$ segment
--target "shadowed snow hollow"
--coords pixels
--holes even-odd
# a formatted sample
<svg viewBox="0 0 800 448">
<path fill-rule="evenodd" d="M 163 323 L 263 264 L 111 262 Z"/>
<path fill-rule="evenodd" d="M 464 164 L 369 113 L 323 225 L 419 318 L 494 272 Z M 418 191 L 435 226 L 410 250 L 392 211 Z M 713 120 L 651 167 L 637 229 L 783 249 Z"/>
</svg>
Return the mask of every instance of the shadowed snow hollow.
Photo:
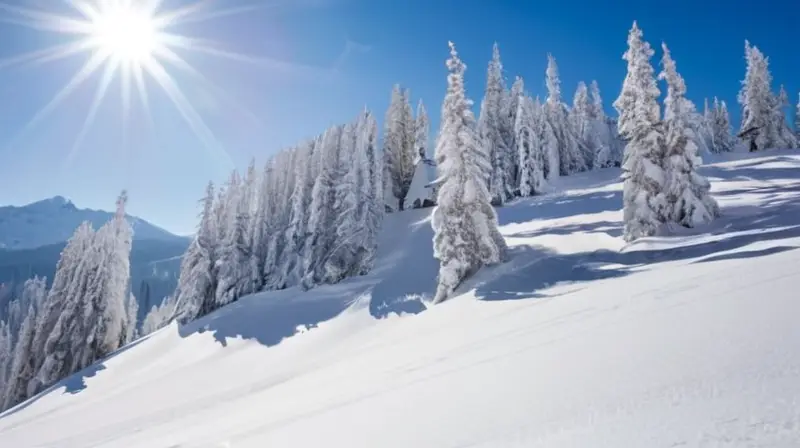
<svg viewBox="0 0 800 448">
<path fill-rule="evenodd" d="M 425 301 L 434 292 L 437 263 L 432 256 L 428 209 L 390 215 L 385 222 L 378 264 L 372 274 L 304 293 L 292 290 L 252 295 L 184 329 L 170 326 L 0 416 L 0 446 L 17 447 L 372 447 L 545 447 L 796 446 L 800 441 L 800 305 L 797 292 L 800 271 L 800 157 L 785 151 L 704 166 L 724 215 L 709 228 L 676 230 L 672 236 L 645 239 L 626 246 L 621 239 L 621 188 L 612 169 L 561 179 L 555 194 L 516 202 L 499 210 L 502 230 L 512 250 L 511 262 L 482 272 L 462 287 L 460 297 L 426 310 Z"/>
</svg>

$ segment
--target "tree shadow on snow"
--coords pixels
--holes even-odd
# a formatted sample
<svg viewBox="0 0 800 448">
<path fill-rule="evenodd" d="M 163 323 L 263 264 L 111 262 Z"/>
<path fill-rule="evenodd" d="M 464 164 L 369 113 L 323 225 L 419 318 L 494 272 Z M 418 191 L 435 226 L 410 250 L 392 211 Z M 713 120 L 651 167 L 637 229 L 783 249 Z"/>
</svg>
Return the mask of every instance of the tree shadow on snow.
<svg viewBox="0 0 800 448">
<path fill-rule="evenodd" d="M 357 301 L 368 300 L 368 311 L 373 318 L 380 319 L 392 315 L 417 314 L 425 310 L 424 300 L 430 297 L 435 290 L 438 263 L 431 254 L 422 257 L 414 248 L 430 247 L 433 235 L 429 224 L 415 224 L 398 230 L 398 239 L 387 242 L 375 266 L 368 275 L 349 278 L 333 285 L 321 285 L 309 291 L 303 291 L 293 288 L 282 291 L 274 291 L 248 296 L 188 325 L 179 327 L 180 337 L 186 337 L 195 333 L 211 332 L 215 340 L 226 347 L 228 338 L 239 338 L 256 341 L 267 347 L 273 346 L 301 331 L 317 327 L 320 323 L 333 319 L 352 306 Z M 422 218 L 422 213 L 411 212 L 408 218 Z"/>
<path fill-rule="evenodd" d="M 301 331 L 316 328 L 320 323 L 336 317 L 351 305 L 356 299 L 369 290 L 370 285 L 362 281 L 347 281 L 334 285 L 326 285 L 313 290 L 304 292 L 296 288 L 264 294 L 257 294 L 245 297 L 211 314 L 186 325 L 179 326 L 178 330 L 180 337 L 187 337 L 195 333 L 211 332 L 215 341 L 226 347 L 228 338 L 238 338 L 256 341 L 265 346 L 273 346 Z M 360 277 L 351 280 L 360 280 L 364 278 Z"/>
<path fill-rule="evenodd" d="M 700 172 L 703 176 L 735 180 L 760 180 L 764 181 L 782 179 L 796 179 L 798 170 L 800 167 L 800 161 L 796 158 L 785 156 L 765 158 L 758 159 L 744 163 L 738 163 L 733 166 L 705 166 L 701 167 Z M 784 164 L 787 166 L 773 166 L 776 164 Z"/>
<path fill-rule="evenodd" d="M 587 282 L 629 275 L 634 269 L 657 263 L 697 259 L 694 263 L 754 258 L 778 253 L 799 248 L 794 246 L 783 245 L 757 250 L 730 252 L 755 243 L 781 240 L 800 237 L 800 188 L 783 188 L 781 198 L 763 203 L 758 206 L 727 207 L 722 210 L 722 217 L 705 228 L 681 229 L 677 235 L 652 239 L 645 238 L 627 246 L 624 252 L 605 250 L 567 254 L 544 253 L 510 269 L 508 274 L 495 277 L 477 286 L 475 295 L 485 301 L 515 300 L 548 297 L 544 294 L 536 292 L 558 284 Z M 511 236 L 536 236 L 540 234 L 566 234 L 576 231 L 592 232 L 615 223 L 598 222 L 581 225 L 571 225 Z M 677 245 L 661 249 L 648 248 L 649 243 L 666 240 L 675 240 Z M 693 244 L 688 236 L 700 236 L 701 242 Z M 528 257 L 522 252 L 518 252 L 518 257 Z"/>
<path fill-rule="evenodd" d="M 105 363 L 111 359 L 119 355 L 141 343 L 146 338 L 140 338 L 114 352 L 107 357 L 82 370 L 63 379 L 42 391 L 36 395 L 10 409 L 0 413 L 0 419 L 10 416 L 25 409 L 36 402 L 41 398 L 59 389 L 64 388 L 63 394 L 69 394 L 74 395 L 79 393 L 88 388 L 86 379 L 94 377 L 101 371 L 106 370 Z"/>
<path fill-rule="evenodd" d="M 559 219 L 577 215 L 592 214 L 620 210 L 622 205 L 622 191 L 598 191 L 581 194 L 550 195 L 521 199 L 505 207 L 499 217 L 501 226 L 514 223 L 520 223 L 541 220 Z"/>
<path fill-rule="evenodd" d="M 535 230 L 520 232 L 514 234 L 506 235 L 506 237 L 513 238 L 529 238 L 547 235 L 567 235 L 577 233 L 604 233 L 612 237 L 622 237 L 623 231 L 623 227 L 620 221 L 596 221 L 594 222 L 548 227 Z"/>
</svg>

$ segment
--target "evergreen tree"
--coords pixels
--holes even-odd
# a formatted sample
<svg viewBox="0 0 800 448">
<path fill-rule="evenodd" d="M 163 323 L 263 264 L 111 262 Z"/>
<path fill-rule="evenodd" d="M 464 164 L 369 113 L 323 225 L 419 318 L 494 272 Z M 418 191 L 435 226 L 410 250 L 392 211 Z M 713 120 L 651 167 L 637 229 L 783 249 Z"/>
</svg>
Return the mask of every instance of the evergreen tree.
<svg viewBox="0 0 800 448">
<path fill-rule="evenodd" d="M 548 64 L 546 72 L 546 83 L 548 95 L 545 105 L 545 114 L 558 144 L 558 162 L 560 175 L 567 175 L 577 172 L 586 170 L 586 164 L 579 140 L 573 128 L 570 124 L 568 110 L 561 97 L 561 86 L 557 64 L 555 58 L 548 53 Z M 553 156 L 551 161 L 556 162 Z"/>
<path fill-rule="evenodd" d="M 593 168 L 594 161 L 597 153 L 601 150 L 602 145 L 593 113 L 592 106 L 590 102 L 588 89 L 585 83 L 580 81 L 576 90 L 573 101 L 573 106 L 569 114 L 569 119 L 575 134 L 578 138 L 579 146 L 582 150 L 583 162 L 587 168 Z"/>
<path fill-rule="evenodd" d="M 344 130 L 342 126 L 336 126 L 327 130 L 322 140 L 320 151 L 320 171 L 312 190 L 310 212 L 308 223 L 309 244 L 306 259 L 305 275 L 302 281 L 302 286 L 307 289 L 324 280 L 324 265 L 326 257 L 334 247 L 334 224 L 335 218 L 333 206 L 335 195 L 334 187 L 337 180 L 337 169 L 341 137 Z"/>
<path fill-rule="evenodd" d="M 251 227 L 250 246 L 249 281 L 252 286 L 253 291 L 261 291 L 264 287 L 264 271 L 267 255 L 270 226 L 274 211 L 273 206 L 275 195 L 272 185 L 274 174 L 274 157 L 265 162 L 259 185 L 259 193 L 255 199 L 256 205 Z"/>
<path fill-rule="evenodd" d="M 29 382 L 34 378 L 36 372 L 37 358 L 42 354 L 33 351 L 33 344 L 37 327 L 38 315 L 42 308 L 47 293 L 46 286 L 46 279 L 36 277 L 25 282 L 20 303 L 25 309 L 23 321 L 14 342 L 14 347 L 12 355 L 9 359 L 10 363 L 7 375 L 8 380 L 5 386 L 2 408 L 7 409 L 21 402 L 30 397 L 28 386 Z"/>
<path fill-rule="evenodd" d="M 145 317 L 142 324 L 141 335 L 145 336 L 164 327 L 170 323 L 175 312 L 175 307 L 177 304 L 174 294 L 166 298 L 161 304 L 154 305 Z"/>
<path fill-rule="evenodd" d="M 506 119 L 503 115 L 503 108 L 505 99 L 505 83 L 498 45 L 495 43 L 493 47 L 493 54 L 487 70 L 487 81 L 484 99 L 481 104 L 479 130 L 480 138 L 485 146 L 484 152 L 489 156 L 491 163 L 489 182 L 489 190 L 494 204 L 501 205 L 510 197 L 511 188 L 509 184 L 508 171 L 508 166 L 510 162 L 508 142 L 504 135 L 504 123 Z"/>
<path fill-rule="evenodd" d="M 245 178 L 244 182 L 238 186 L 238 194 L 231 194 L 228 199 L 234 202 L 228 205 L 231 209 L 233 217 L 222 242 L 219 257 L 219 269 L 217 287 L 215 294 L 215 308 L 220 307 L 237 300 L 240 296 L 252 292 L 250 266 L 251 259 L 250 230 L 250 192 L 254 183 L 254 168 Z M 229 193 L 236 188 L 229 188 Z"/>
<path fill-rule="evenodd" d="M 326 254 L 324 280 L 329 283 L 335 283 L 353 274 L 352 270 L 357 263 L 359 252 L 359 246 L 358 237 L 362 236 L 363 228 L 358 221 L 359 181 L 360 171 L 363 167 L 360 155 L 357 151 L 357 131 L 354 124 L 348 124 L 343 127 L 335 169 L 335 179 L 333 187 L 333 219 L 334 223 L 333 236 L 333 250 Z"/>
<path fill-rule="evenodd" d="M 103 279 L 105 286 L 102 295 L 105 312 L 103 317 L 105 330 L 104 339 L 104 347 L 96 354 L 94 359 L 105 357 L 126 342 L 129 325 L 135 328 L 136 322 L 134 313 L 133 322 L 129 322 L 129 315 L 128 304 L 130 297 L 130 255 L 132 247 L 133 230 L 126 218 L 126 209 L 128 198 L 126 191 L 122 191 L 116 202 L 116 210 L 114 218 L 104 226 L 108 228 L 105 251 L 107 252 L 105 265 L 107 276 Z"/>
<path fill-rule="evenodd" d="M 662 44 L 663 54 L 662 62 L 663 70 L 659 75 L 659 79 L 667 80 L 667 92 L 664 115 L 666 133 L 665 137 L 666 149 L 665 157 L 667 214 L 669 220 L 686 227 L 693 227 L 710 222 L 720 213 L 717 203 L 709 194 L 711 184 L 696 171 L 702 162 L 697 153 L 697 148 L 689 136 L 688 117 L 694 106 L 685 98 L 686 90 L 685 82 L 677 71 L 676 65 L 666 44 Z"/>
<path fill-rule="evenodd" d="M 422 100 L 418 103 L 415 127 L 415 148 L 416 152 L 414 161 L 419 160 L 429 159 L 427 152 L 428 151 L 429 129 L 429 119 Z"/>
<path fill-rule="evenodd" d="M 772 76 L 769 70 L 768 60 L 758 48 L 745 41 L 745 52 L 747 63 L 745 79 L 738 96 L 738 100 L 742 107 L 742 116 L 740 132 L 746 134 L 745 138 L 751 151 L 784 147 L 786 143 L 781 136 L 784 125 L 779 99 L 771 93 Z"/>
<path fill-rule="evenodd" d="M 404 201 L 412 180 L 415 166 L 416 154 L 414 147 L 415 133 L 415 123 L 409 102 L 409 95 L 407 91 L 401 89 L 399 85 L 394 85 L 391 102 L 386 114 L 384 138 L 384 153 L 387 178 L 391 183 L 391 194 L 390 208 L 400 210 L 404 209 Z"/>
<path fill-rule="evenodd" d="M 798 102 L 796 107 L 795 118 L 795 131 L 798 139 L 800 139 L 800 93 L 798 96 Z"/>
<path fill-rule="evenodd" d="M 310 140 L 297 149 L 296 163 L 294 167 L 295 173 L 295 183 L 290 199 L 291 208 L 288 227 L 286 231 L 287 249 L 286 263 L 284 264 L 281 285 L 286 286 L 298 284 L 303 275 L 302 268 L 304 264 L 302 256 L 305 251 L 306 233 L 311 195 L 314 183 L 312 175 L 312 156 L 317 146 L 317 140 Z"/>
<path fill-rule="evenodd" d="M 67 319 L 77 317 L 77 311 L 76 307 L 79 299 L 73 289 L 73 285 L 79 278 L 79 267 L 88 254 L 94 237 L 94 232 L 90 223 L 84 222 L 79 226 L 71 237 L 62 251 L 56 269 L 52 285 L 37 316 L 36 330 L 31 347 L 32 352 L 38 354 L 33 371 L 37 372 L 35 377 L 30 380 L 28 385 L 31 395 L 40 391 L 51 383 L 59 378 L 57 373 L 51 376 L 48 371 L 41 371 L 47 357 L 52 356 L 62 360 L 69 355 L 65 351 L 54 353 L 55 346 L 46 343 L 53 334 L 60 335 L 64 332 L 60 327 L 66 324 Z"/>
<path fill-rule="evenodd" d="M 510 190 L 513 195 L 519 195 L 520 177 L 520 164 L 518 146 L 516 139 L 516 133 L 517 115 L 519 110 L 519 106 L 525 95 L 524 81 L 521 77 L 517 76 L 510 90 L 506 96 L 504 103 L 503 114 L 504 119 L 503 134 L 506 135 L 507 145 L 510 150 L 510 154 L 508 158 L 507 173 L 507 177 Z"/>
<path fill-rule="evenodd" d="M 436 158 L 439 180 L 438 204 L 433 213 L 432 222 L 434 233 L 434 255 L 440 262 L 438 285 L 434 302 L 438 303 L 448 298 L 462 281 L 485 265 L 502 261 L 505 257 L 506 245 L 497 227 L 497 217 L 490 203 L 490 196 L 484 181 L 484 169 L 479 165 L 486 162 L 479 157 L 481 141 L 475 131 L 474 118 L 470 109 L 472 102 L 465 97 L 464 78 L 465 65 L 458 57 L 454 44 L 450 43 L 451 57 L 446 64 L 449 70 L 447 94 L 443 103 L 440 133 L 436 144 Z"/>
<path fill-rule="evenodd" d="M 366 109 L 358 118 L 354 126 L 355 146 L 354 160 L 355 172 L 355 227 L 353 237 L 355 247 L 354 260 L 350 275 L 362 275 L 368 273 L 372 268 L 377 247 L 377 236 L 382 223 L 383 213 L 383 207 L 382 198 L 377 194 L 381 189 L 380 185 L 375 184 L 376 180 L 375 176 L 380 174 L 379 163 L 376 152 L 376 138 L 377 126 L 373 115 Z M 424 117 L 427 122 L 427 116 L 421 104 L 418 110 L 418 117 Z M 420 154 L 427 159 L 426 151 L 422 149 Z M 422 133 L 418 133 L 418 137 L 422 138 Z M 417 145 L 419 149 L 423 143 Z M 427 141 L 426 135 L 423 141 Z M 426 127 L 427 123 L 421 126 Z"/>
<path fill-rule="evenodd" d="M 544 192 L 545 183 L 543 169 L 544 163 L 543 145 L 541 139 L 541 129 L 545 123 L 541 111 L 541 105 L 535 104 L 532 98 L 524 95 L 519 102 L 518 109 L 516 116 L 515 136 L 520 164 L 520 179 L 519 190 L 522 197 Z"/>
<path fill-rule="evenodd" d="M 215 211 L 219 211 L 219 199 L 215 202 L 215 191 L 213 183 L 209 181 L 205 196 L 202 200 L 203 207 L 201 213 L 196 235 L 182 258 L 180 273 L 175 295 L 176 299 L 175 315 L 181 323 L 188 323 L 206 314 L 214 309 L 214 295 L 217 288 L 217 271 L 216 267 L 219 249 L 218 216 Z"/>
<path fill-rule="evenodd" d="M 126 305 L 126 321 L 124 339 L 121 345 L 125 345 L 131 342 L 137 338 L 139 334 L 138 327 L 138 311 L 139 307 L 138 302 L 133 293 L 130 293 Z"/>
<path fill-rule="evenodd" d="M 780 148 L 791 149 L 797 148 L 799 143 L 795 134 L 789 126 L 788 121 L 788 110 L 790 106 L 788 95 L 783 85 L 781 85 L 776 99 L 777 105 L 774 112 L 774 120 L 779 130 Z"/>
<path fill-rule="evenodd" d="M 0 408 L 4 400 L 5 392 L 8 382 L 8 378 L 11 361 L 13 357 L 12 350 L 13 346 L 12 342 L 12 338 L 9 327 L 6 321 L 0 319 Z"/>
<path fill-rule="evenodd" d="M 593 80 L 590 85 L 589 90 L 589 95 L 588 116 L 596 137 L 596 146 L 592 155 L 593 159 L 591 165 L 594 168 L 602 168 L 619 165 L 621 158 L 620 142 L 617 138 L 615 131 L 616 125 L 607 117 L 605 113 L 598 83 Z"/>
<path fill-rule="evenodd" d="M 623 192 L 624 237 L 626 241 L 632 241 L 641 237 L 654 235 L 667 219 L 665 188 L 666 176 L 662 165 L 664 156 L 665 144 L 663 132 L 660 122 L 660 108 L 657 101 L 660 92 L 656 84 L 654 73 L 650 60 L 654 53 L 649 44 L 643 40 L 643 34 L 635 21 L 628 37 L 628 49 L 623 56 L 627 63 L 627 73 L 620 95 L 613 105 L 619 113 L 618 125 L 620 133 L 627 141 L 622 168 Z"/>
<path fill-rule="evenodd" d="M 720 102 L 716 96 L 713 101 L 713 108 L 710 115 L 714 146 L 713 151 L 717 153 L 733 151 L 735 144 L 731 132 L 731 128 L 728 110 L 724 101 Z"/>
<path fill-rule="evenodd" d="M 75 257 L 65 258 L 64 252 L 54 279 L 66 274 L 70 275 L 60 310 L 43 344 L 43 359 L 34 380 L 29 383 L 29 388 L 37 392 L 63 378 L 87 366 L 92 363 L 87 359 L 96 340 L 89 341 L 87 323 L 97 324 L 102 322 L 101 315 L 85 306 L 94 304 L 93 298 L 90 294 L 90 286 L 98 273 L 99 242 L 96 234 L 88 223 L 84 223 L 76 231 L 70 241 L 75 250 Z M 47 299 L 48 303 L 59 297 L 52 289 Z M 38 338 L 34 337 L 35 345 Z"/>
</svg>

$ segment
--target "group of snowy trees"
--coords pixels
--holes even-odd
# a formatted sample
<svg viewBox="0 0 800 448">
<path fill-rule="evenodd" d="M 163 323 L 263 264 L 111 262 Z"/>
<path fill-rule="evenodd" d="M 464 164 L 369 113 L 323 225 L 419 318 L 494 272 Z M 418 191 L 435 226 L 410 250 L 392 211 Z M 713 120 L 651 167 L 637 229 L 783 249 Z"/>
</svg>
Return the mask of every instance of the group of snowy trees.
<svg viewBox="0 0 800 448">
<path fill-rule="evenodd" d="M 628 49 L 623 58 L 627 61 L 628 69 L 621 93 L 614 105 L 619 113 L 619 131 L 627 140 L 622 168 L 624 184 L 623 191 L 624 237 L 628 241 L 656 234 L 663 224 L 672 223 L 692 227 L 711 221 L 720 213 L 717 204 L 710 194 L 710 183 L 696 171 L 701 162 L 690 121 L 695 107 L 685 96 L 686 86 L 666 45 L 663 45 L 662 72 L 657 76 L 667 84 L 663 118 L 658 100 L 660 93 L 650 59 L 655 53 L 643 38 L 643 34 L 635 22 L 628 36 Z"/>
<path fill-rule="evenodd" d="M 786 111 L 789 106 L 788 96 L 782 85 L 777 94 L 772 92 L 772 78 L 769 68 L 768 58 L 755 46 L 745 41 L 745 54 L 747 65 L 745 78 L 742 83 L 742 88 L 738 96 L 738 100 L 742 107 L 742 116 L 740 134 L 749 144 L 750 152 L 772 148 L 798 148 L 798 136 L 790 129 L 786 116 Z M 800 111 L 800 102 L 797 109 Z"/>
<path fill-rule="evenodd" d="M 421 100 L 418 105 L 415 119 L 410 103 L 410 92 L 399 85 L 395 85 L 392 92 L 391 102 L 385 116 L 383 140 L 383 168 L 384 198 L 386 211 L 401 211 L 407 207 L 406 200 L 410 189 L 417 165 L 420 160 L 427 158 L 429 123 L 427 114 Z"/>
<path fill-rule="evenodd" d="M 373 266 L 377 245 L 377 236 L 384 215 L 383 158 L 377 147 L 377 123 L 371 112 L 365 111 L 353 123 L 332 127 L 319 136 L 295 148 L 283 151 L 269 160 L 260 176 L 252 163 L 243 180 L 236 171 L 218 192 L 211 183 L 207 188 L 196 236 L 183 258 L 178 286 L 174 297 L 152 310 L 147 329 L 155 329 L 176 317 L 184 324 L 251 293 L 295 286 L 310 288 L 317 284 L 337 282 L 347 277 L 366 274 Z M 390 166 L 406 173 L 405 161 L 396 157 Z M 414 141 L 403 131 L 398 141 Z"/>
<path fill-rule="evenodd" d="M 48 292 L 45 279 L 35 278 L 27 281 L 23 286 L 20 295 L 9 303 L 5 321 L 0 321 L 0 409 L 6 409 L 22 401 L 61 379 L 87 367 L 133 339 L 136 335 L 137 302 L 129 291 L 130 268 L 129 261 L 132 238 L 132 229 L 124 216 L 127 195 L 123 192 L 118 201 L 115 217 L 95 232 L 87 221 L 77 229 L 62 252 L 51 287 Z"/>
<path fill-rule="evenodd" d="M 591 169 L 621 164 L 622 144 L 616 131 L 616 122 L 605 115 L 598 85 L 593 81 L 589 89 L 585 83 L 579 83 L 571 109 L 562 100 L 559 73 L 555 58 L 549 55 L 546 73 L 547 97 L 543 104 L 538 98 L 534 99 L 525 91 L 523 78 L 517 77 L 511 87 L 507 88 L 498 46 L 494 45 L 492 58 L 488 67 L 485 94 L 482 100 L 477 128 L 481 144 L 490 160 L 485 175 L 493 204 L 499 205 L 516 196 L 527 196 L 541 193 L 545 190 L 546 180 Z"/>
</svg>

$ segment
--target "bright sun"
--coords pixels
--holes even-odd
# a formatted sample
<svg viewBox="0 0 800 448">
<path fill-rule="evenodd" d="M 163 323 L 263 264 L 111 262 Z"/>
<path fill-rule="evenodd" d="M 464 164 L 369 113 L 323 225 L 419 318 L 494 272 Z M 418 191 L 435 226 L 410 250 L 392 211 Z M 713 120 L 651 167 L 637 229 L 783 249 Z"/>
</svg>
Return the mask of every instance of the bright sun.
<svg viewBox="0 0 800 448">
<path fill-rule="evenodd" d="M 8 22 L 43 31 L 59 33 L 64 37 L 58 44 L 0 61 L 0 68 L 18 64 L 51 62 L 79 55 L 86 55 L 84 63 L 20 131 L 15 140 L 28 132 L 89 80 L 96 80 L 94 92 L 75 141 L 67 157 L 69 161 L 87 135 L 113 82 L 119 82 L 123 133 L 125 134 L 133 95 L 137 95 L 145 113 L 150 114 L 149 84 L 159 87 L 207 149 L 229 165 L 232 159 L 221 146 L 173 74 L 176 70 L 184 75 L 181 79 L 225 98 L 225 94 L 180 54 L 188 51 L 218 58 L 270 67 L 277 65 L 268 58 L 253 57 L 220 49 L 213 41 L 178 34 L 175 30 L 179 24 L 204 22 L 215 18 L 241 14 L 264 8 L 268 2 L 255 0 L 250 5 L 240 5 L 245 0 L 237 0 L 237 5 L 227 9 L 209 8 L 214 0 L 185 0 L 182 6 L 167 10 L 162 7 L 166 0 L 63 0 L 70 12 L 63 14 L 45 9 L 33 9 L 9 4 L 4 0 L 0 0 L 0 22 Z M 55 0 L 40 3 L 57 4 Z"/>
<path fill-rule="evenodd" d="M 121 62 L 140 64 L 146 63 L 152 57 L 154 52 L 163 43 L 159 41 L 159 35 L 154 18 L 145 11 L 136 9 L 130 5 L 114 5 L 100 12 L 93 18 L 92 23 L 91 39 L 98 49 Z"/>
</svg>

